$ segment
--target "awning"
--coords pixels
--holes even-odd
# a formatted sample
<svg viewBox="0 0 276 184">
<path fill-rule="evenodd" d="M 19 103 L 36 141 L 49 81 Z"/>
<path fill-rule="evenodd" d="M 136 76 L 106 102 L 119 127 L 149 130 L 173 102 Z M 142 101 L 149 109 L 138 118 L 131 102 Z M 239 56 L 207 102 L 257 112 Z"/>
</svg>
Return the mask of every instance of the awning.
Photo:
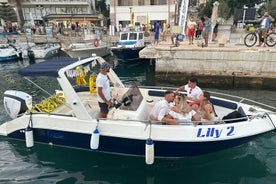
<svg viewBox="0 0 276 184">
<path fill-rule="evenodd" d="M 46 61 L 30 65 L 22 69 L 18 70 L 18 73 L 23 76 L 47 76 L 58 77 L 58 71 L 62 68 L 75 62 L 79 60 L 78 58 L 59 57 L 58 57 Z"/>
</svg>

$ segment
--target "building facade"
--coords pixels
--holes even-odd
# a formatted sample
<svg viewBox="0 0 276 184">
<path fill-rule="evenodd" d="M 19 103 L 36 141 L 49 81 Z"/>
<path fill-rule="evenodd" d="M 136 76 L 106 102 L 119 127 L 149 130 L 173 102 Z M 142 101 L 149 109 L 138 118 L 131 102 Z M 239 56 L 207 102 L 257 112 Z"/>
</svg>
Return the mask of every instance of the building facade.
<svg viewBox="0 0 276 184">
<path fill-rule="evenodd" d="M 48 20 L 58 22 L 77 22 L 83 25 L 89 24 L 94 21 L 98 21 L 103 18 L 102 15 L 96 14 L 95 9 L 95 0 L 9 0 L 9 3 L 13 4 L 17 8 L 17 12 L 19 21 L 23 21 L 23 25 L 26 22 L 34 21 L 41 24 L 44 20 Z M 21 13 L 21 18 L 20 16 Z"/>
<path fill-rule="evenodd" d="M 111 24 L 115 26 L 115 28 L 119 28 L 119 25 L 123 27 L 129 26 L 133 21 L 135 25 L 140 25 L 148 23 L 152 25 L 155 21 L 164 22 L 164 21 L 171 25 L 175 24 L 175 18 L 177 13 L 176 10 L 176 4 L 175 0 L 110 0 L 110 20 Z"/>
</svg>

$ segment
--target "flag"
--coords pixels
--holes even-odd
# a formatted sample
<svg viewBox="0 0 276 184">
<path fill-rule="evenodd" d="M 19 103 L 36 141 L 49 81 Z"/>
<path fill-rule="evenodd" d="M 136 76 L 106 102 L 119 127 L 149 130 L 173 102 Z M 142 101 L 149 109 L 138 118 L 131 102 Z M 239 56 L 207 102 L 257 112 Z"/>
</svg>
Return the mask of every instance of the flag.
<svg viewBox="0 0 276 184">
<path fill-rule="evenodd" d="M 185 29 L 187 18 L 187 13 L 189 4 L 189 0 L 182 0 L 181 6 L 180 9 L 179 20 L 178 25 L 183 27 L 182 33 L 185 34 Z"/>
<path fill-rule="evenodd" d="M 150 30 L 150 23 L 148 14 L 147 13 L 146 20 L 146 31 L 149 32 Z"/>
</svg>

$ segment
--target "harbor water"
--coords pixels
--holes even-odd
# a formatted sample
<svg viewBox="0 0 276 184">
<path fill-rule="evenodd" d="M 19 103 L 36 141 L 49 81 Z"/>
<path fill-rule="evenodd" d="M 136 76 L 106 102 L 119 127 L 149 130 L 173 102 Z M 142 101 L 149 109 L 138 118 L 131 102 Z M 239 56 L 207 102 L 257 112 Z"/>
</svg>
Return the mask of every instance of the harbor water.
<svg viewBox="0 0 276 184">
<path fill-rule="evenodd" d="M 167 184 L 191 183 L 196 184 L 273 184 L 276 182 L 276 134 L 272 132 L 240 146 L 226 150 L 206 155 L 176 159 L 156 159 L 153 165 L 146 165 L 144 157 L 134 157 L 93 152 L 66 148 L 49 145 L 36 144 L 31 150 L 26 149 L 24 141 L 19 141 L 0 136 L 0 183 L 11 184 L 15 183 L 26 184 L 46 184 L 50 183 L 67 184 Z M 32 63 L 27 60 L 0 63 L 0 69 L 2 76 L 0 82 L 0 91 L 2 95 L 0 101 L 0 124 L 10 119 L 5 112 L 3 104 L 3 94 L 5 90 L 11 89 L 24 91 L 32 95 L 35 102 L 48 97 L 45 93 L 29 82 L 17 74 L 17 70 Z M 132 64 L 120 64 L 110 57 L 106 59 L 113 64 L 115 71 L 123 82 L 128 85 L 134 84 L 151 86 L 154 85 L 163 85 L 174 86 L 165 82 L 156 82 L 154 78 L 154 65 L 148 61 Z M 263 90 L 231 89 L 212 89 L 203 88 L 206 90 L 241 96 L 274 106 L 276 105 L 276 92 Z M 51 78 L 43 77 L 31 79 L 38 84 L 49 93 L 53 93 L 57 84 L 56 80 Z M 174 83 L 175 87 L 179 87 Z"/>
</svg>

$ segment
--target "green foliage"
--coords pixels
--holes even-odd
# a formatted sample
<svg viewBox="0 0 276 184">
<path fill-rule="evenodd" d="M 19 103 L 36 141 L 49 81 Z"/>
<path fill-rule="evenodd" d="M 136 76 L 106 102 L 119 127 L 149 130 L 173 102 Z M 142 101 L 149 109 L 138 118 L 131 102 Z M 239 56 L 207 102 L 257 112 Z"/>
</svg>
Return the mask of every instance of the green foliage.
<svg viewBox="0 0 276 184">
<path fill-rule="evenodd" d="M 16 12 L 14 10 L 7 2 L 1 2 L 0 9 L 0 18 L 6 21 L 16 22 L 17 20 Z"/>
<path fill-rule="evenodd" d="M 217 1 L 220 3 L 219 8 L 219 13 L 218 11 L 219 17 L 221 17 L 227 19 L 232 15 L 234 14 L 235 10 L 235 9 L 239 9 L 244 7 L 244 5 L 250 8 L 254 7 L 256 3 L 257 4 L 264 3 L 264 4 L 259 13 L 262 14 L 263 14 L 264 11 L 269 11 L 271 15 L 275 18 L 276 16 L 276 0 L 208 0 L 205 7 L 202 7 L 199 11 L 199 15 L 201 16 L 205 14 L 206 14 L 209 16 L 211 16 L 213 5 L 214 2 Z"/>
<path fill-rule="evenodd" d="M 268 11 L 271 16 L 275 19 L 276 19 L 276 0 L 270 0 L 262 6 L 259 10 L 258 13 L 260 16 L 264 14 L 264 12 Z"/>
</svg>

